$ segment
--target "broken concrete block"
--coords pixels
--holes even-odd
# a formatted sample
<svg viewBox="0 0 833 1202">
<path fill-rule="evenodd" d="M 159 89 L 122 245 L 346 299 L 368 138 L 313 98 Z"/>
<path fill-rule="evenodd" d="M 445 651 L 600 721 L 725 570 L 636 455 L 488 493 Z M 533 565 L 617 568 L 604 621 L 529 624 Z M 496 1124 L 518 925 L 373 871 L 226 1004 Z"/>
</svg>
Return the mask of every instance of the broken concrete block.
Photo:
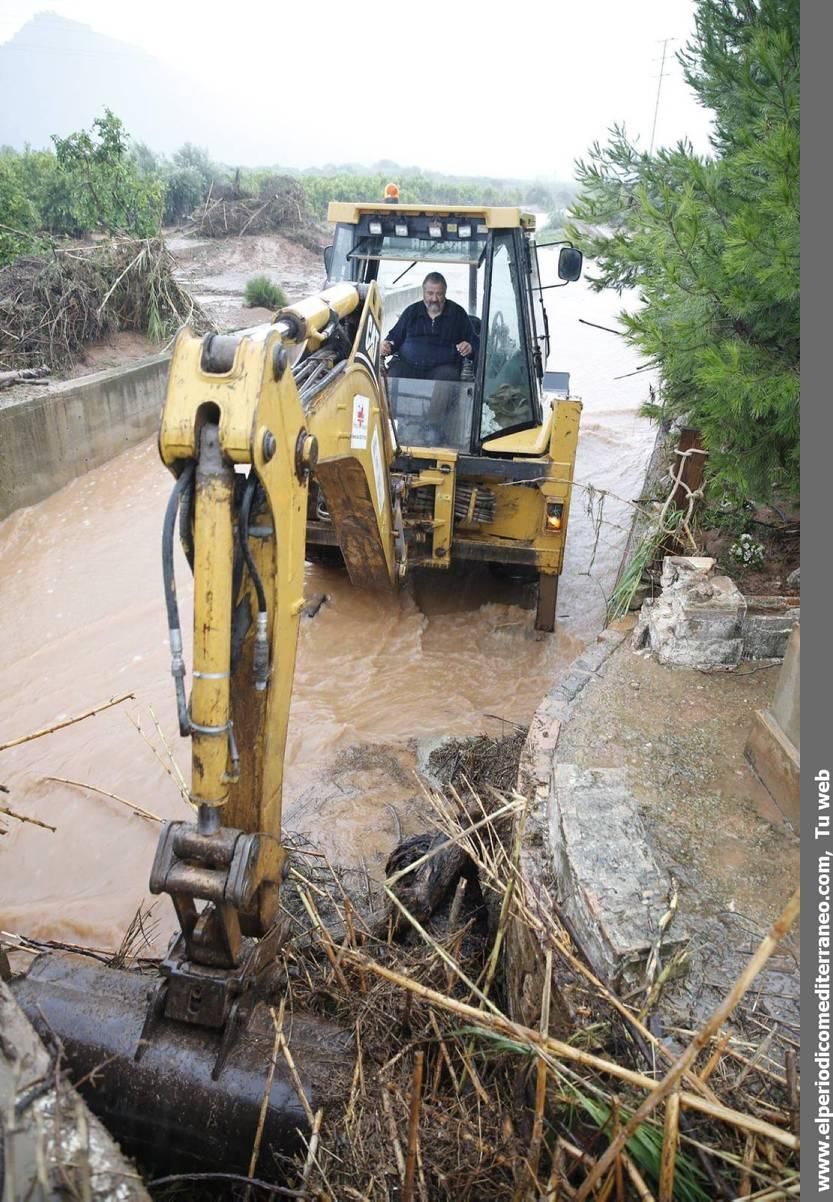
<svg viewBox="0 0 833 1202">
<path fill-rule="evenodd" d="M 747 598 L 747 608 L 743 624 L 743 658 L 752 660 L 783 659 L 792 630 L 800 620 L 800 608 L 781 596 L 767 597 L 756 596 Z"/>
<path fill-rule="evenodd" d="M 560 904 L 573 925 L 595 971 L 617 984 L 623 982 L 630 986 L 640 984 L 646 960 L 659 935 L 659 923 L 668 907 L 669 877 L 656 865 L 635 799 L 628 790 L 619 771 L 610 769 L 580 770 L 575 764 L 556 764 L 549 802 L 549 834 Z M 687 939 L 675 923 L 663 939 L 663 948 L 673 948 Z"/>
<path fill-rule="evenodd" d="M 746 611 L 746 601 L 730 577 L 714 575 L 715 560 L 707 557 L 688 557 L 672 556 L 664 559 L 661 582 L 663 590 L 660 597 L 644 604 L 633 638 L 635 649 L 646 648 L 654 652 L 661 664 L 704 670 L 735 668 L 743 655 L 743 621 Z"/>
<path fill-rule="evenodd" d="M 663 561 L 663 565 L 660 584 L 663 592 L 682 589 L 688 590 L 712 576 L 717 561 L 712 557 L 700 556 L 666 556 Z"/>
<path fill-rule="evenodd" d="M 84 1198 L 92 1202 L 152 1202 L 139 1174 L 99 1119 L 94 1115 L 57 1066 L 5 982 L 0 982 L 0 1114 L 13 1118 L 0 1133 L 0 1186 L 3 1199 L 34 1199 Z"/>
</svg>

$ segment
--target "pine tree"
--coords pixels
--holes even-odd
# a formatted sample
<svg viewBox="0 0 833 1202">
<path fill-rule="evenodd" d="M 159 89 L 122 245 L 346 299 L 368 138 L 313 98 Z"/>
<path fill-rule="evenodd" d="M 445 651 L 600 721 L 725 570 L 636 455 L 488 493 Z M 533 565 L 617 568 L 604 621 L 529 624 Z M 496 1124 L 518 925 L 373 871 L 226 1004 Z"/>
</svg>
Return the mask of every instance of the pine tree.
<svg viewBox="0 0 833 1202">
<path fill-rule="evenodd" d="M 580 192 L 570 233 L 597 264 L 593 287 L 638 288 L 644 307 L 621 317 L 629 341 L 657 364 L 663 377 L 663 415 L 681 418 L 700 429 L 710 456 L 707 472 L 724 495 L 759 500 L 798 494 L 800 359 L 799 300 L 799 0 L 697 0 L 695 36 L 678 57 L 695 95 L 713 113 L 712 156 L 697 156 L 687 141 L 649 156 L 630 142 L 623 128 L 614 127 L 604 148 L 598 142 L 578 165 Z"/>
</svg>

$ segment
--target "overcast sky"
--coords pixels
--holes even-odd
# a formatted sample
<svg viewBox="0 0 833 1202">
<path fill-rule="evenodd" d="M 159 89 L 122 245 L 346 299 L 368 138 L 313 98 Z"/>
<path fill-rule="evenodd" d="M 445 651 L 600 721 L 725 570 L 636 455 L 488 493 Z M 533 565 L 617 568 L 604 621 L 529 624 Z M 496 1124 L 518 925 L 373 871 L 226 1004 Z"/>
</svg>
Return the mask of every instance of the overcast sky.
<svg viewBox="0 0 833 1202">
<path fill-rule="evenodd" d="M 0 42 L 6 41 L 38 11 L 49 10 L 140 47 L 181 72 L 223 91 L 229 117 L 245 126 L 250 146 L 253 132 L 264 128 L 262 162 L 274 162 L 274 146 L 281 145 L 280 162 L 297 167 L 352 161 L 369 163 L 384 158 L 450 173 L 570 178 L 574 161 L 615 122 L 623 122 L 645 147 L 650 143 L 664 38 L 669 41 L 656 128 L 657 146 L 688 137 L 700 152 L 708 149 L 708 117 L 687 89 L 674 54 L 692 33 L 694 0 L 580 0 L 570 5 L 532 0 L 518 5 L 394 3 L 389 0 L 315 0 L 307 4 L 249 2 L 222 6 L 183 0 L 44 0 L 0 0 Z"/>
</svg>

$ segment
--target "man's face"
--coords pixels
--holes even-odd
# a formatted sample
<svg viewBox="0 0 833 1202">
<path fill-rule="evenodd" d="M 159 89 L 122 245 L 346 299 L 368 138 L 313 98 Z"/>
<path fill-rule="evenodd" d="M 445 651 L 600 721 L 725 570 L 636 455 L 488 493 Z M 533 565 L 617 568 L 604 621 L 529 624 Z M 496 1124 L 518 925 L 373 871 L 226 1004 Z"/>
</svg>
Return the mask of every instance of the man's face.
<svg viewBox="0 0 833 1202">
<path fill-rule="evenodd" d="M 435 317 L 441 313 L 445 303 L 446 289 L 443 284 L 433 283 L 430 282 L 423 285 L 423 299 L 430 316 Z"/>
</svg>

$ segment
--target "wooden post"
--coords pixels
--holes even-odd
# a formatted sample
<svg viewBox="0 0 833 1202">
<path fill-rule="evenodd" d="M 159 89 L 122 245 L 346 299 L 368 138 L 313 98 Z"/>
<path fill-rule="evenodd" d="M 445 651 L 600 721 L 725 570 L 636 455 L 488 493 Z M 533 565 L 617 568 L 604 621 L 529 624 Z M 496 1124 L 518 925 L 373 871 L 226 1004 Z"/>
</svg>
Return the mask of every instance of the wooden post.
<svg viewBox="0 0 833 1202">
<path fill-rule="evenodd" d="M 680 482 L 677 486 L 672 497 L 672 503 L 677 509 L 686 508 L 688 493 L 683 485 L 694 492 L 701 487 L 706 457 L 706 453 L 693 453 L 686 456 Z M 702 443 L 699 430 L 685 426 L 681 431 L 677 450 L 680 454 L 687 451 L 702 452 Z"/>
</svg>

